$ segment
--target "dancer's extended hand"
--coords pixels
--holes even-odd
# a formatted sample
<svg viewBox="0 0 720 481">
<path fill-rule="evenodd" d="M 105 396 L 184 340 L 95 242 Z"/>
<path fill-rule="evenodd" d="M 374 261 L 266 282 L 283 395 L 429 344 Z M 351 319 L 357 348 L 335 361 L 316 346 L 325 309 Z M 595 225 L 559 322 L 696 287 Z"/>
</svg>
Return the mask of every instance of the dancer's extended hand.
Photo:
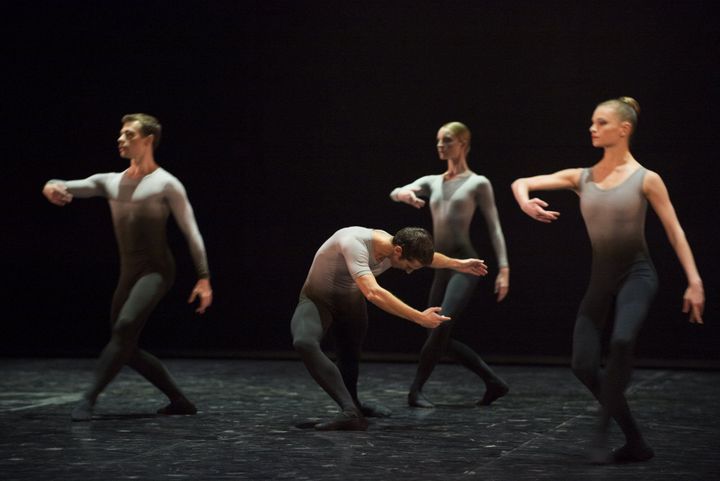
<svg viewBox="0 0 720 481">
<path fill-rule="evenodd" d="M 704 289 L 700 286 L 689 286 L 686 290 L 683 297 L 683 307 L 682 311 L 685 313 L 689 313 L 689 322 L 700 324 L 704 324 L 702 317 L 705 302 Z"/>
<path fill-rule="evenodd" d="M 398 192 L 396 197 L 400 201 L 408 204 L 413 206 L 417 208 L 421 208 L 426 204 L 425 200 L 421 199 L 416 196 L 416 192 L 420 191 L 422 188 L 414 186 L 408 188 L 402 189 Z"/>
<path fill-rule="evenodd" d="M 430 328 L 434 328 L 440 325 L 441 323 L 451 319 L 452 318 L 439 314 L 441 307 L 430 307 L 421 313 L 421 318 L 416 322 L 424 327 Z"/>
<path fill-rule="evenodd" d="M 472 258 L 467 259 L 458 259 L 459 265 L 455 269 L 456 271 L 471 274 L 477 276 L 483 276 L 488 273 L 488 269 L 486 265 L 483 260 Z"/>
<path fill-rule="evenodd" d="M 501 302 L 507 295 L 509 291 L 509 267 L 505 267 L 501 268 L 496 278 L 494 291 L 497 296 L 497 302 Z"/>
<path fill-rule="evenodd" d="M 195 312 L 202 315 L 208 307 L 212 304 L 213 296 L 213 292 L 208 279 L 199 279 L 194 287 L 188 300 L 188 303 L 193 303 L 197 297 L 200 303 Z"/>
<path fill-rule="evenodd" d="M 47 183 L 43 188 L 42 192 L 45 197 L 54 205 L 63 206 L 71 202 L 73 197 L 67 190 L 66 185 L 59 183 Z"/>
<path fill-rule="evenodd" d="M 544 209 L 550 204 L 538 198 L 530 199 L 522 205 L 522 210 L 529 216 L 538 221 L 545 223 L 549 223 L 555 220 L 559 217 L 560 213 L 556 211 L 549 211 Z"/>
</svg>

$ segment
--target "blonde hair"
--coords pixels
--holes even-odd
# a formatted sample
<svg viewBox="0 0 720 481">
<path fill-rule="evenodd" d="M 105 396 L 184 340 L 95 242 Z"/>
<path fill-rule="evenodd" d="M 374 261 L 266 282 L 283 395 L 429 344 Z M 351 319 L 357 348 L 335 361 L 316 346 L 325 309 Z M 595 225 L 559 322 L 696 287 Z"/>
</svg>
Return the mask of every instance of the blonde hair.
<svg viewBox="0 0 720 481">
<path fill-rule="evenodd" d="M 470 151 L 471 139 L 471 133 L 468 127 L 464 124 L 460 122 L 456 121 L 452 121 L 445 124 L 441 126 L 441 129 L 445 129 L 447 130 L 460 141 L 466 145 L 466 153 Z"/>
<path fill-rule="evenodd" d="M 614 108 L 622 121 L 626 121 L 630 122 L 632 129 L 631 134 L 634 133 L 637 127 L 639 112 L 640 114 L 640 105 L 633 97 L 623 96 L 615 99 L 607 100 L 597 105 L 599 106 L 610 106 Z"/>
</svg>

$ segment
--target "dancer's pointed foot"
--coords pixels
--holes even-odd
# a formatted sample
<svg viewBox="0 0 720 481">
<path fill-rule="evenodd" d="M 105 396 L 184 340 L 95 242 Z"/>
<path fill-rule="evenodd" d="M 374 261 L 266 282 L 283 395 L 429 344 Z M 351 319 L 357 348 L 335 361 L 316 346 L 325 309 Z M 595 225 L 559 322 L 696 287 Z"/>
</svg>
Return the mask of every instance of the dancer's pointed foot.
<svg viewBox="0 0 720 481">
<path fill-rule="evenodd" d="M 83 398 L 74 408 L 71 413 L 71 417 L 72 421 L 78 422 L 82 422 L 91 421 L 93 413 L 94 405 L 89 399 Z"/>
<path fill-rule="evenodd" d="M 408 404 L 410 407 L 427 408 L 435 408 L 434 404 L 425 398 L 421 391 L 410 391 L 408 395 Z"/>
<path fill-rule="evenodd" d="M 325 431 L 366 431 L 369 424 L 366 418 L 356 410 L 344 410 L 331 420 L 314 425 L 316 430 Z"/>
<path fill-rule="evenodd" d="M 187 399 L 183 398 L 184 399 L 175 400 L 171 401 L 168 405 L 162 408 L 158 409 L 157 414 L 164 415 L 194 415 L 197 413 L 197 409 L 195 405 Z"/>
<path fill-rule="evenodd" d="M 360 409 L 361 413 L 366 417 L 372 417 L 381 418 L 390 417 L 392 414 L 392 410 L 380 404 L 368 403 L 360 403 Z"/>
<path fill-rule="evenodd" d="M 486 384 L 486 390 L 483 398 L 479 401 L 477 403 L 478 406 L 488 406 L 493 402 L 501 397 L 505 396 L 509 391 L 509 386 L 505 382 L 501 380 L 496 380 L 498 381 L 493 381 Z"/>
<path fill-rule="evenodd" d="M 632 444 L 628 443 L 620 448 L 613 450 L 611 454 L 612 462 L 620 464 L 627 463 L 647 461 L 654 457 L 654 452 L 651 447 L 643 442 Z"/>
</svg>

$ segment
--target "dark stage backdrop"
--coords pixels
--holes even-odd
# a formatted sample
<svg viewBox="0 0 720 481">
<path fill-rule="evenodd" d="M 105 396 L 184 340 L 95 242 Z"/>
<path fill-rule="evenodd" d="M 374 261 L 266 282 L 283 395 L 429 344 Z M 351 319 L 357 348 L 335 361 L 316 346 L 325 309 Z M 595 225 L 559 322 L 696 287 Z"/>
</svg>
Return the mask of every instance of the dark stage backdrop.
<svg viewBox="0 0 720 481">
<path fill-rule="evenodd" d="M 395 230 L 406 225 L 430 226 L 429 212 L 389 201 L 389 191 L 424 174 L 443 172 L 434 148 L 437 127 L 450 120 L 464 121 L 474 133 L 470 168 L 492 179 L 513 271 L 509 298 L 497 305 L 491 291 L 497 264 L 481 217 L 472 224 L 476 246 L 491 268 L 456 331 L 456 336 L 490 357 L 568 357 L 575 312 L 589 277 L 590 249 L 574 193 L 565 192 L 541 194 L 563 217 L 552 226 L 531 221 L 515 206 L 509 185 L 517 177 L 594 164 L 602 153 L 591 148 L 587 128 L 596 103 L 622 94 L 636 97 L 643 108 L 633 150 L 639 161 L 663 176 L 702 273 L 708 298 L 705 327 L 690 326 L 680 309 L 686 279 L 654 213 L 648 215 L 647 236 L 660 278 L 660 290 L 636 348 L 639 358 L 714 361 L 720 360 L 717 293 L 718 191 L 719 23 L 711 1 L 508 1 L 389 2 L 368 0 L 355 2 L 252 1 L 164 2 L 44 2 L 10 6 L 3 20 L 6 37 L 3 88 L 5 179 L 10 188 L 4 199 L 3 267 L 6 283 L 0 347 L 5 355 L 96 354 L 107 340 L 109 304 L 117 274 L 116 251 L 107 204 L 101 199 L 79 200 L 62 209 L 49 205 L 39 192 L 47 178 L 81 178 L 96 172 L 123 170 L 127 164 L 116 155 L 115 141 L 123 113 L 142 111 L 158 115 L 164 126 L 164 140 L 157 153 L 160 164 L 184 181 L 207 246 L 216 298 L 208 314 L 199 318 L 185 302 L 194 281 L 190 257 L 174 223 L 169 227 L 178 265 L 177 282 L 148 324 L 141 343 L 156 352 L 245 355 L 292 351 L 288 324 L 314 251 L 336 228 L 357 225 Z M 423 329 L 372 308 L 366 351 L 382 353 L 416 354 L 424 338 Z M 379 282 L 419 309 L 425 307 L 432 272 L 426 270 L 409 276 L 399 271 L 384 273 Z"/>
</svg>

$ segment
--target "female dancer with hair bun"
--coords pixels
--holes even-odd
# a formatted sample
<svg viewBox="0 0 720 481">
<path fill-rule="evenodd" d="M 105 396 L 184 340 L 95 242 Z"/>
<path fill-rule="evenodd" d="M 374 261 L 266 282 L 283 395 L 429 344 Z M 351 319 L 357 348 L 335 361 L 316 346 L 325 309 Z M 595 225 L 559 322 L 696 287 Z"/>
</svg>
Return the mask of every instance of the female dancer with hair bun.
<svg viewBox="0 0 720 481">
<path fill-rule="evenodd" d="M 624 393 L 631 377 L 634 344 L 657 288 L 657 276 L 646 245 L 644 229 L 648 201 L 658 216 L 686 274 L 688 283 L 683 299 L 683 312 L 689 313 L 689 322 L 701 324 L 705 300 L 703 286 L 691 249 L 679 222 L 663 181 L 657 173 L 646 169 L 634 158 L 629 149 L 630 138 L 636 129 L 640 109 L 637 101 L 627 96 L 599 103 L 593 114 L 590 131 L 593 146 L 604 150 L 603 157 L 592 167 L 561 170 L 552 174 L 518 179 L 512 185 L 513 192 L 520 207 L 527 215 L 541 222 L 550 223 L 558 218 L 559 212 L 547 210 L 548 204 L 539 198 L 529 198 L 529 191 L 567 189 L 575 191 L 580 196 L 580 207 L 592 245 L 592 265 L 589 286 L 579 307 L 573 335 L 572 369 L 581 382 L 588 388 L 601 404 L 599 421 L 590 451 L 590 461 L 597 464 L 646 461 L 655 454 L 645 441 L 629 409 Z M 607 433 L 611 417 L 615 419 L 625 436 L 627 444 L 611 452 L 607 447 Z M 614 319 L 605 369 L 601 371 L 601 337 L 610 309 L 614 309 Z"/>
<path fill-rule="evenodd" d="M 499 270 L 495 283 L 495 289 L 498 303 L 506 297 L 509 287 L 509 269 L 504 238 L 495 204 L 492 186 L 488 179 L 471 171 L 467 162 L 471 137 L 470 130 L 461 122 L 451 122 L 442 126 L 437 133 L 437 149 L 440 160 L 447 161 L 448 169 L 442 174 L 424 176 L 405 186 L 394 189 L 389 196 L 395 201 L 404 202 L 416 208 L 424 207 L 426 201 L 418 197 L 428 197 L 433 221 L 433 234 L 437 251 L 452 257 L 463 258 L 474 258 L 478 255 L 470 242 L 470 224 L 477 208 L 481 211 L 487 224 L 490 237 L 497 259 Z M 421 351 L 417 371 L 408 395 L 408 404 L 413 407 L 432 408 L 433 404 L 423 396 L 422 389 L 443 354 L 448 351 L 464 366 L 479 376 L 486 386 L 484 397 L 476 404 L 488 405 L 508 392 L 508 386 L 470 347 L 450 337 L 453 324 L 463 311 L 472 296 L 477 283 L 477 277 L 443 269 L 436 271 L 429 297 L 429 306 L 441 305 L 443 313 L 453 319 L 429 331 L 427 339 Z"/>
</svg>

